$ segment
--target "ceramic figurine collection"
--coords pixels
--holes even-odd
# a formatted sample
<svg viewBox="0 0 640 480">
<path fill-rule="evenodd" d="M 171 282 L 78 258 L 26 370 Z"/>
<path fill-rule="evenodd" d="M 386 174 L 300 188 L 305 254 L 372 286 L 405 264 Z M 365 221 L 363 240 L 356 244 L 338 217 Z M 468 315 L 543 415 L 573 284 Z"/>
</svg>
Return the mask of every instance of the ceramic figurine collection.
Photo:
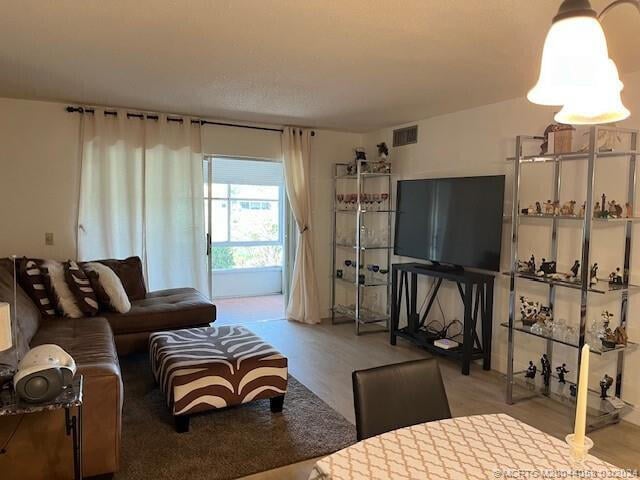
<svg viewBox="0 0 640 480">
<path fill-rule="evenodd" d="M 583 202 L 578 209 L 576 200 L 571 200 L 564 202 L 547 200 L 546 202 L 536 201 L 525 208 L 520 209 L 521 215 L 542 216 L 558 216 L 582 218 L 585 216 L 586 202 Z M 608 219 L 633 218 L 633 210 L 632 205 L 628 202 L 625 203 L 624 208 L 619 203 L 614 200 L 607 201 L 606 195 L 602 194 L 601 199 L 594 204 L 593 218 Z"/>
<path fill-rule="evenodd" d="M 540 360 L 543 383 L 545 387 L 549 387 L 551 382 L 551 364 L 547 354 L 543 354 Z M 614 383 L 614 379 L 606 373 L 599 383 L 600 389 L 600 398 L 605 399 L 609 398 L 608 391 Z M 563 363 L 555 368 L 558 382 L 561 385 L 567 385 L 566 375 L 571 372 L 567 368 L 566 363 Z M 530 360 L 524 375 L 525 379 L 530 382 L 534 382 L 539 368 Z M 569 383 L 569 392 L 572 397 L 576 397 L 577 391 L 577 387 L 575 383 Z"/>
<path fill-rule="evenodd" d="M 627 346 L 628 342 L 628 338 L 625 326 L 621 324 L 612 330 L 610 325 L 614 315 L 607 310 L 605 310 L 601 313 L 600 320 L 594 320 L 588 332 L 589 342 L 593 344 L 601 343 L 603 349 L 613 349 L 620 346 Z"/>
<path fill-rule="evenodd" d="M 580 267 L 580 262 L 576 259 L 568 272 L 557 272 L 557 261 L 548 261 L 544 258 L 541 259 L 540 265 L 536 265 L 536 257 L 532 254 L 528 261 L 518 260 L 516 266 L 518 273 L 526 275 L 546 278 L 551 280 L 579 284 L 581 283 Z M 609 285 L 624 286 L 624 278 L 619 267 L 609 274 L 608 281 Z M 589 286 L 595 286 L 598 282 L 598 271 L 599 267 L 596 261 L 591 267 L 589 271 Z"/>
<path fill-rule="evenodd" d="M 372 162 L 368 161 L 366 152 L 363 147 L 358 147 L 354 149 L 354 161 L 347 166 L 346 171 L 347 175 L 356 175 L 358 162 L 361 164 L 361 173 L 391 173 L 391 165 L 389 159 L 389 149 L 385 142 L 381 143 L 376 145 L 378 153 L 378 159 Z"/>
</svg>

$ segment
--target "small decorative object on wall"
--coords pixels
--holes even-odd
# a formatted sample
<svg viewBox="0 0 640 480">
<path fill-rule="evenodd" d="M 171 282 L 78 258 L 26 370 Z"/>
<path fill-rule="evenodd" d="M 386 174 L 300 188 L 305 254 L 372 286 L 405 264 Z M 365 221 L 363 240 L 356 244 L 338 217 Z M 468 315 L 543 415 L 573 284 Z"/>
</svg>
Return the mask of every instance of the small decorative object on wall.
<svg viewBox="0 0 640 480">
<path fill-rule="evenodd" d="M 600 385 L 601 393 L 600 398 L 604 399 L 608 398 L 608 394 L 607 393 L 610 387 L 612 386 L 614 381 L 612 377 L 611 377 L 607 374 L 606 373 L 598 385 Z"/>
<path fill-rule="evenodd" d="M 550 385 L 551 371 L 551 365 L 549 360 L 547 354 L 543 354 L 541 358 L 542 373 L 545 387 Z"/>
<path fill-rule="evenodd" d="M 620 268 L 618 266 L 615 271 L 610 273 L 609 276 L 609 284 L 612 285 L 623 285 L 623 278 L 620 272 Z"/>
<path fill-rule="evenodd" d="M 529 365 L 528 366 L 525 374 L 525 378 L 530 379 L 535 379 L 536 374 L 537 372 L 537 368 L 534 364 L 533 361 L 529 361 Z"/>
<path fill-rule="evenodd" d="M 592 265 L 592 266 L 590 270 L 590 285 L 592 286 L 597 284 L 598 280 L 597 276 L 598 266 L 597 262 Z"/>
<path fill-rule="evenodd" d="M 569 371 L 566 367 L 566 363 L 564 363 L 560 366 L 556 367 L 556 371 L 558 376 L 558 382 L 562 384 L 566 383 L 565 375 L 570 372 Z"/>
</svg>

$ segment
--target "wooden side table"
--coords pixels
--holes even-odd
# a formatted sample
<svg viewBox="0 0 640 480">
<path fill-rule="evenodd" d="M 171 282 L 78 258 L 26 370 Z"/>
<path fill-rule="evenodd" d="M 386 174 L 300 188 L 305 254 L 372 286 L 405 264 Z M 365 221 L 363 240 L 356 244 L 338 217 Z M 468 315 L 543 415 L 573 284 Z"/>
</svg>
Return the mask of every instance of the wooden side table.
<svg viewBox="0 0 640 480">
<path fill-rule="evenodd" d="M 57 398 L 45 403 L 28 403 L 20 400 L 12 389 L 0 391 L 0 416 L 16 416 L 32 414 L 47 411 L 65 409 L 65 433 L 72 438 L 74 480 L 82 480 L 82 419 L 83 397 L 83 376 L 79 375 L 74 378 L 72 385 L 68 386 Z"/>
</svg>

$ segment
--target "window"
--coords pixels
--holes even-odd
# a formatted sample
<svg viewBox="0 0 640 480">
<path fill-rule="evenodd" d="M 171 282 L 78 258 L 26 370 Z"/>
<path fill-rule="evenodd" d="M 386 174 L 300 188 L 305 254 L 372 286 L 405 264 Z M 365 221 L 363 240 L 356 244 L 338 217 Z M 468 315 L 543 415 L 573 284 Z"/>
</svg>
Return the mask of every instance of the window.
<svg viewBox="0 0 640 480">
<path fill-rule="evenodd" d="M 213 165 L 213 182 L 210 186 L 205 183 L 205 213 L 208 216 L 208 206 L 210 200 L 212 211 L 212 241 L 213 269 L 255 268 L 281 266 L 283 257 L 283 202 L 284 194 L 282 164 L 276 162 L 210 157 L 206 165 Z M 209 180 L 205 170 L 205 182 Z"/>
</svg>

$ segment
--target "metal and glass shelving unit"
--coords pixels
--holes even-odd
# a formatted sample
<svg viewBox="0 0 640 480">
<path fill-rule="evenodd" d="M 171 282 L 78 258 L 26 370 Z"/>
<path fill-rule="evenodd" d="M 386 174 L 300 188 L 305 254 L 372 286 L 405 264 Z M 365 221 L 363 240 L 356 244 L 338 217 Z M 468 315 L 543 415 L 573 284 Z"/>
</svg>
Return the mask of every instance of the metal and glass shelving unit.
<svg viewBox="0 0 640 480">
<path fill-rule="evenodd" d="M 332 304 L 332 324 L 354 322 L 356 334 L 360 334 L 362 325 L 376 325 L 388 331 L 390 319 L 390 271 L 391 253 L 393 248 L 391 231 L 392 225 L 391 173 L 375 171 L 376 162 L 357 161 L 354 173 L 349 172 L 349 164 L 341 163 L 334 164 L 333 199 L 332 262 L 331 296 Z M 382 292 L 378 307 L 364 306 L 365 292 L 372 289 Z M 341 225 L 352 223 L 354 227 L 353 236 L 340 231 Z M 338 289 L 346 289 L 341 296 L 352 301 L 339 303 L 336 301 Z M 378 273 L 365 268 L 373 262 L 378 262 Z M 377 228 L 378 241 L 373 243 L 367 233 L 376 232 Z M 345 266 L 343 258 L 353 256 L 352 266 Z M 338 195 L 347 195 L 351 201 L 337 201 Z M 373 187 L 384 190 L 383 192 L 372 192 Z M 374 198 L 373 195 L 380 195 L 372 201 L 366 198 Z M 340 269 L 343 273 L 342 277 L 337 276 Z"/>
<path fill-rule="evenodd" d="M 623 157 L 628 159 L 627 201 L 635 208 L 636 176 L 636 163 L 638 131 L 604 126 L 590 127 L 588 148 L 586 152 L 537 155 L 522 155 L 525 145 L 541 141 L 541 137 L 521 136 L 516 137 L 515 157 L 506 159 L 514 164 L 513 185 L 513 199 L 511 221 L 511 270 L 504 273 L 510 277 L 509 320 L 501 325 L 508 328 L 507 403 L 515 404 L 514 387 L 522 387 L 530 392 L 546 396 L 575 409 L 575 399 L 570 392 L 570 382 L 563 386 L 553 377 L 549 386 L 545 386 L 539 372 L 534 381 L 525 378 L 526 370 L 517 370 L 514 358 L 517 334 L 532 335 L 546 340 L 546 351 L 554 373 L 553 354 L 554 346 L 559 345 L 575 349 L 575 373 L 580 369 L 580 349 L 584 346 L 589 312 L 588 299 L 593 295 L 617 295 L 620 299 L 620 325 L 626 327 L 628 320 L 628 299 L 630 294 L 640 291 L 639 286 L 629 284 L 633 222 L 639 222 L 640 218 L 594 218 L 594 193 L 596 162 L 606 162 L 606 158 Z M 542 222 L 550 222 L 551 238 L 549 260 L 557 260 L 559 227 L 561 221 L 581 222 L 582 231 L 581 272 L 579 284 L 549 279 L 518 271 L 518 247 L 520 222 L 526 218 Z M 562 165 L 568 161 L 587 161 L 585 211 L 584 216 L 520 214 L 520 198 L 521 166 L 526 163 L 553 163 L 553 201 L 560 201 Z M 558 287 L 580 290 L 580 315 L 576 338 L 560 338 L 553 334 L 543 334 L 522 323 L 517 317 L 516 294 L 520 281 L 545 283 L 548 287 L 548 303 L 553 309 Z M 590 285 L 590 267 L 594 262 L 592 255 L 592 225 L 597 222 L 602 227 L 623 224 L 625 229 L 623 270 L 623 285 L 611 285 L 605 280 L 601 280 L 595 285 Z M 590 390 L 588 402 L 588 428 L 594 429 L 620 420 L 633 406 L 621 400 L 625 351 L 638 345 L 629 341 L 626 347 L 621 345 L 608 349 L 600 345 L 590 345 L 593 355 L 601 355 L 604 361 L 615 363 L 615 403 L 600 398 L 600 391 Z M 628 150 L 598 152 L 597 141 L 600 132 L 607 130 L 628 137 Z M 606 246 L 612 249 L 612 242 Z"/>
</svg>

